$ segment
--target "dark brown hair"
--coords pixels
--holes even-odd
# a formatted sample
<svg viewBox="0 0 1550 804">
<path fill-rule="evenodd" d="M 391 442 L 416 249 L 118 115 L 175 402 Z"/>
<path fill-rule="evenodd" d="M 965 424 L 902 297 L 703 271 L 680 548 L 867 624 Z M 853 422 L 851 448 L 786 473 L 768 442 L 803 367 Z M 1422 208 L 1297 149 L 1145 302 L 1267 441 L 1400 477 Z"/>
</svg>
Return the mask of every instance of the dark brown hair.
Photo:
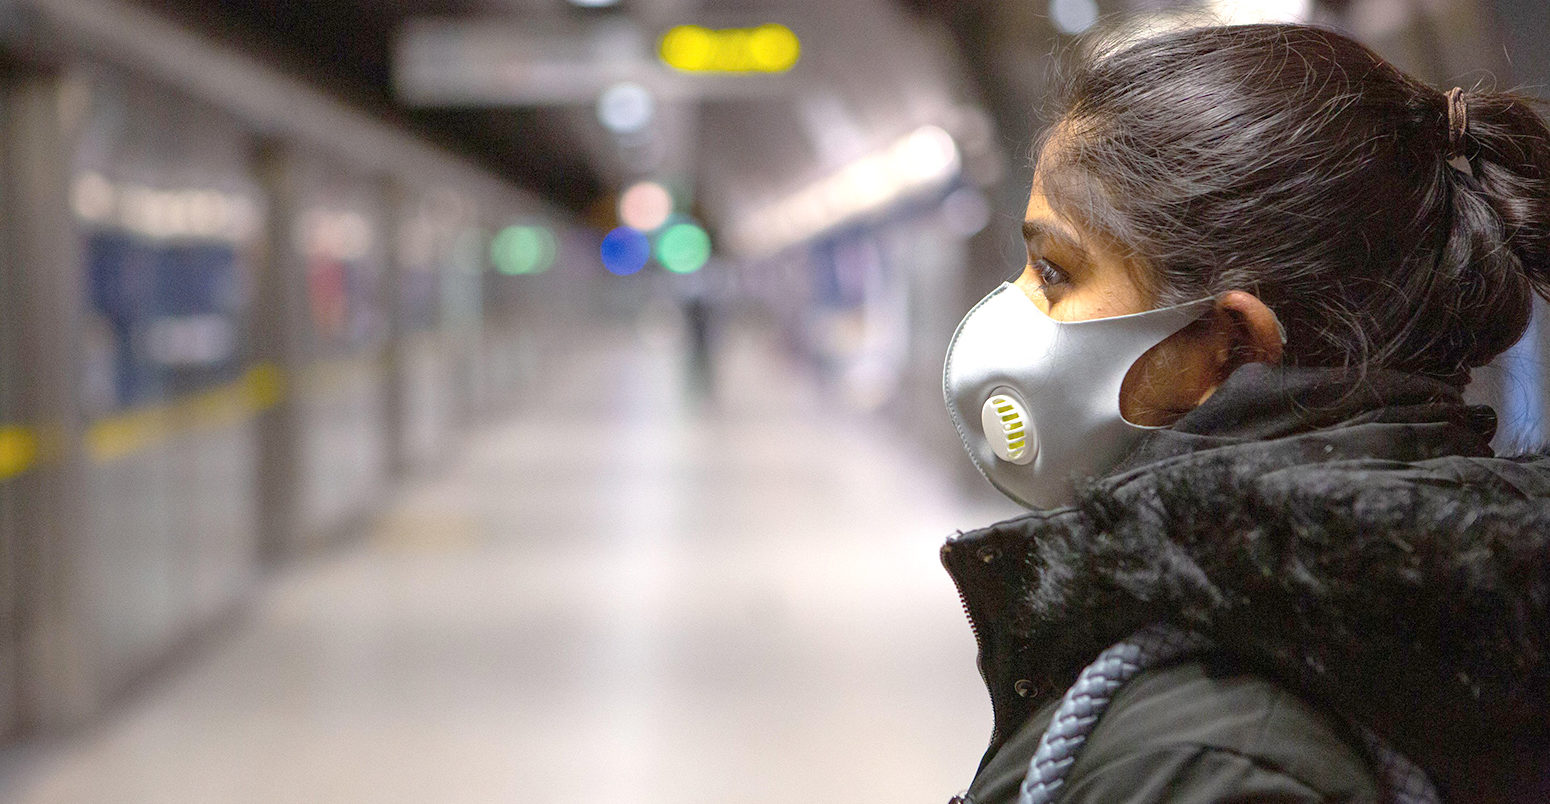
<svg viewBox="0 0 1550 804">
<path fill-rule="evenodd" d="M 1148 268 L 1162 305 L 1238 289 L 1251 290 L 1276 312 L 1288 332 L 1286 362 L 1296 365 L 1394 368 L 1463 384 L 1470 373 L 1523 336 L 1534 292 L 1550 294 L 1550 131 L 1525 97 L 1475 88 L 1465 92 L 1469 121 L 1462 145 L 1468 171 L 1450 165 L 1447 95 L 1406 75 L 1364 46 L 1340 34 L 1306 25 L 1268 24 L 1187 28 L 1142 36 L 1095 35 L 1080 45 L 1061 83 L 1056 119 L 1038 148 L 1042 188 L 1055 209 L 1107 236 Z"/>
</svg>

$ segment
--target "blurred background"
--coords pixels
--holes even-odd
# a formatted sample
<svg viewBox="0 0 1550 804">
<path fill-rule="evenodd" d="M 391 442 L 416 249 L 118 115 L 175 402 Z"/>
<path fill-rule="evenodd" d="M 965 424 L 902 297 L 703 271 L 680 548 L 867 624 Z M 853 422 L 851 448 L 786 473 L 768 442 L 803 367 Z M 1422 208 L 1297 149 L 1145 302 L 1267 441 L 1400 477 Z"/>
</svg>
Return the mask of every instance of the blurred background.
<svg viewBox="0 0 1550 804">
<path fill-rule="evenodd" d="M 1190 4 L 1148 0 L 0 0 L 0 800 L 23 802 L 525 801 L 702 802 L 944 801 L 969 781 L 991 726 L 969 631 L 935 550 L 948 534 L 1014 514 L 973 472 L 941 407 L 939 374 L 947 340 L 965 309 L 1023 262 L 1018 230 L 1054 52 L 1106 14 L 1156 14 Z M 1193 6 L 1229 21 L 1306 20 L 1344 29 L 1439 87 L 1480 82 L 1545 95 L 1550 84 L 1550 7 L 1541 0 L 1212 0 Z M 1502 412 L 1502 448 L 1545 442 L 1544 326 L 1539 326 L 1470 389 Z"/>
</svg>

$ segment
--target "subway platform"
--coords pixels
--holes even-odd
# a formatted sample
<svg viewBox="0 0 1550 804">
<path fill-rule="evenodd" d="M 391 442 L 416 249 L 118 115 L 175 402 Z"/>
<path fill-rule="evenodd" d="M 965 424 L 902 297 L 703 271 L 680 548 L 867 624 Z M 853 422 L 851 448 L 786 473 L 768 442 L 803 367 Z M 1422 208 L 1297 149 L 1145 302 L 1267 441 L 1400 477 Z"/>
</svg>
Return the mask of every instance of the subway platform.
<svg viewBox="0 0 1550 804">
<path fill-rule="evenodd" d="M 681 343 L 660 330 L 614 332 L 541 362 L 545 383 L 506 418 L 472 430 L 442 472 L 404 486 L 363 536 L 328 554 L 291 566 L 270 579 L 241 619 L 75 736 L 37 743 L 0 759 L 0 799 L 13 802 L 613 802 L 942 802 L 968 782 L 989 731 L 989 707 L 974 666 L 974 644 L 936 550 L 946 535 L 1008 513 L 957 494 L 953 470 L 880 420 L 835 411 L 807 375 L 755 332 L 735 332 L 722 345 L 713 400 L 688 394 Z"/>
</svg>

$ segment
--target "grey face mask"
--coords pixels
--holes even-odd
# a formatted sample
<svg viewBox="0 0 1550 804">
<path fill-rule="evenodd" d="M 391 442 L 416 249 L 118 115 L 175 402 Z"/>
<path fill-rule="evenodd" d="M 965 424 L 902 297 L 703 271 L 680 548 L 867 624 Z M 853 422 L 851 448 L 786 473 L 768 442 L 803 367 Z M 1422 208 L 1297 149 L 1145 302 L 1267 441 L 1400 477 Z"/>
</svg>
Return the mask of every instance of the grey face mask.
<svg viewBox="0 0 1550 804">
<path fill-rule="evenodd" d="M 1075 479 L 1098 476 L 1112 468 L 1150 427 L 1131 424 L 1120 413 L 1120 390 L 1128 370 L 1147 351 L 1197 319 L 1214 306 L 1211 298 L 1136 314 L 1064 323 L 1045 315 L 1022 290 L 1005 282 L 970 310 L 952 337 L 944 369 L 944 393 L 949 413 L 974 464 L 993 486 L 1015 501 L 1029 508 L 1052 508 L 1073 502 Z"/>
</svg>

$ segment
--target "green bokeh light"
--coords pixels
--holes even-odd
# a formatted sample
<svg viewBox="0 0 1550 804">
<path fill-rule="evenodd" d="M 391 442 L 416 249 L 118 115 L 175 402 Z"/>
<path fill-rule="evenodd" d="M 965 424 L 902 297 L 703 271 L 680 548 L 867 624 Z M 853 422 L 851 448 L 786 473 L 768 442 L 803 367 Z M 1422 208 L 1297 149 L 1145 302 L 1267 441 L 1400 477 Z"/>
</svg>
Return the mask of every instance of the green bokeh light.
<svg viewBox="0 0 1550 804">
<path fill-rule="evenodd" d="M 669 271 L 681 274 L 693 273 L 704 266 L 711 254 L 711 242 L 708 233 L 700 227 L 691 223 L 677 223 L 667 226 L 657 237 L 655 255 L 658 261 Z"/>
<path fill-rule="evenodd" d="M 542 273 L 552 266 L 557 256 L 558 245 L 555 237 L 549 229 L 540 225 L 512 225 L 501 230 L 491 242 L 490 249 L 491 260 L 498 272 L 507 275 L 526 275 Z"/>
</svg>

